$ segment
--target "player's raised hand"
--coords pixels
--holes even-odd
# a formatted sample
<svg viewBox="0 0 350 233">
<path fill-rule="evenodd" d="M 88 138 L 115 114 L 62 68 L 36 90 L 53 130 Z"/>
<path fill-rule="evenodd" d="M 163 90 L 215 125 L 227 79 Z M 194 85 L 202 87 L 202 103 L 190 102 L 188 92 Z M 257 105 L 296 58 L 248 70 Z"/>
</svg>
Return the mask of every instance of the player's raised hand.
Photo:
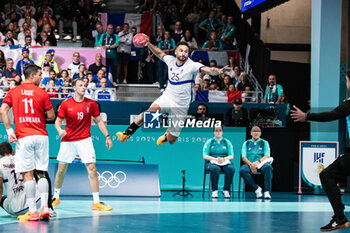
<svg viewBox="0 0 350 233">
<path fill-rule="evenodd" d="M 112 147 L 113 145 L 113 144 L 110 136 L 109 135 L 106 139 L 106 149 L 107 147 L 109 151 Z"/>
<path fill-rule="evenodd" d="M 227 65 L 228 66 L 225 66 L 220 69 L 219 70 L 220 75 L 222 73 L 227 72 L 232 70 L 232 68 Z"/>
<path fill-rule="evenodd" d="M 302 111 L 294 105 L 293 104 L 294 111 L 292 108 L 290 116 L 291 116 L 291 117 L 294 121 L 295 122 L 305 122 L 306 120 L 307 114 Z"/>
<path fill-rule="evenodd" d="M 66 131 L 61 129 L 59 132 L 59 135 L 62 139 L 65 135 L 66 137 Z"/>
</svg>

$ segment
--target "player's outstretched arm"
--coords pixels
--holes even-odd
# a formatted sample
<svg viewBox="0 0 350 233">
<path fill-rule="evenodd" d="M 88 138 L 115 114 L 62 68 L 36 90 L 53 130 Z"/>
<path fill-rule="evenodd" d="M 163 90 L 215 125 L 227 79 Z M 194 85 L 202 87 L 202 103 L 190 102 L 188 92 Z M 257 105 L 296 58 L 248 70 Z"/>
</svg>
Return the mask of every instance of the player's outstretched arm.
<svg viewBox="0 0 350 233">
<path fill-rule="evenodd" d="M 163 56 L 166 55 L 163 51 L 156 46 L 151 43 L 149 38 L 146 34 L 145 37 L 146 35 L 147 44 L 148 48 L 152 51 L 153 54 L 163 61 Z"/>
<path fill-rule="evenodd" d="M 100 115 L 96 117 L 93 117 L 94 122 L 96 123 L 101 131 L 106 137 L 106 148 L 111 149 L 113 145 L 111 138 L 105 125 L 105 124 L 102 119 Z"/>
<path fill-rule="evenodd" d="M 233 69 L 228 66 L 226 66 L 222 68 L 210 67 L 205 66 L 200 69 L 200 70 L 201 73 L 205 74 L 214 75 L 212 76 L 220 75 L 220 74 L 230 70 Z"/>
<path fill-rule="evenodd" d="M 59 117 L 58 116 L 55 122 L 55 127 L 59 135 L 59 136 L 63 138 L 66 134 L 66 131 L 61 128 L 62 124 L 62 123 L 64 119 L 63 119 Z"/>
<path fill-rule="evenodd" d="M 1 116 L 7 132 L 8 136 L 9 142 L 16 142 L 17 140 L 16 136 L 15 135 L 13 128 L 12 130 L 10 119 L 8 113 L 10 109 L 10 106 L 8 104 L 4 103 L 2 103 L 1 108 Z"/>
</svg>

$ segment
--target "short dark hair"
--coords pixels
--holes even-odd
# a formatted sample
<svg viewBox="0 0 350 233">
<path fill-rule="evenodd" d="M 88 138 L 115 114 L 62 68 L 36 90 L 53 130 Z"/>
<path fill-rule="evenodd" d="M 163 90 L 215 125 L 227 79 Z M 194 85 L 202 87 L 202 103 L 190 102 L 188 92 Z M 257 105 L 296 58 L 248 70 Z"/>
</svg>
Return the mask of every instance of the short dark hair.
<svg viewBox="0 0 350 233">
<path fill-rule="evenodd" d="M 33 64 L 30 64 L 26 66 L 25 65 L 24 72 L 25 79 L 29 78 L 31 74 L 32 75 L 33 73 L 33 75 L 37 73 L 39 69 L 40 70 L 42 69 L 38 66 Z"/>
<path fill-rule="evenodd" d="M 9 142 L 5 141 L 1 143 L 0 146 L 0 156 L 4 156 L 8 154 L 12 154 L 12 149 L 13 151 L 11 144 Z"/>
<path fill-rule="evenodd" d="M 76 78 L 78 79 L 74 79 L 72 83 L 72 87 L 76 86 L 76 83 L 79 81 L 83 81 L 84 83 L 84 79 L 82 78 Z"/>
<path fill-rule="evenodd" d="M 176 48 L 181 45 L 187 46 L 189 49 L 189 47 L 188 43 L 184 42 L 185 41 L 181 41 L 177 43 Z"/>
<path fill-rule="evenodd" d="M 204 106 L 208 112 L 208 107 L 205 103 L 201 103 L 199 104 L 198 104 L 197 108 L 200 106 Z"/>
<path fill-rule="evenodd" d="M 28 38 L 32 38 L 31 39 L 33 38 L 29 35 L 28 35 L 24 37 L 26 38 L 24 39 Z"/>
<path fill-rule="evenodd" d="M 350 80 L 350 69 L 348 69 L 346 75 L 346 77 L 347 75 Z"/>
</svg>

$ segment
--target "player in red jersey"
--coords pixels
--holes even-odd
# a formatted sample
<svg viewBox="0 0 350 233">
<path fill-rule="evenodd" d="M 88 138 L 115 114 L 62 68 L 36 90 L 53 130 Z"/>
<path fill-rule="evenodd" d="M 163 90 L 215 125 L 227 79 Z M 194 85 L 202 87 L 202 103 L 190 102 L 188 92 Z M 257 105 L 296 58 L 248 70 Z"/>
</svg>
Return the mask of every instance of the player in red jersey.
<svg viewBox="0 0 350 233">
<path fill-rule="evenodd" d="M 72 86 L 74 90 L 73 97 L 63 101 L 60 107 L 56 121 L 55 126 L 60 136 L 62 137 L 60 149 L 57 158 L 59 164 L 55 179 L 55 191 L 53 201 L 53 206 L 57 206 L 60 202 L 59 197 L 60 190 L 62 186 L 65 174 L 70 163 L 75 159 L 76 155 L 79 155 L 82 161 L 86 165 L 93 197 L 93 205 L 92 210 L 104 210 L 108 211 L 113 209 L 112 207 L 104 205 L 99 199 L 99 186 L 97 172 L 95 163 L 96 161 L 94 148 L 92 143 L 90 130 L 91 128 L 91 117 L 95 122 L 101 131 L 106 137 L 106 147 L 110 149 L 112 146 L 112 141 L 109 135 L 106 127 L 102 119 L 96 102 L 88 98 L 84 97 L 87 86 L 86 82 L 83 79 L 79 78 L 73 81 Z M 66 119 L 66 127 L 64 131 L 61 127 L 64 119 Z"/>
<path fill-rule="evenodd" d="M 2 102 L 1 110 L 1 114 L 8 136 L 9 141 L 16 143 L 15 173 L 22 172 L 24 181 L 24 189 L 29 210 L 25 215 L 17 216 L 21 220 L 28 220 L 35 221 L 39 220 L 39 214 L 36 208 L 35 201 L 36 185 L 33 179 L 34 170 L 36 170 L 40 176 L 37 182 L 42 204 L 40 215 L 41 220 L 49 220 L 50 216 L 47 205 L 49 184 L 45 177 L 47 173 L 49 159 L 48 150 L 48 134 L 46 128 L 45 119 L 54 120 L 55 114 L 49 97 L 46 91 L 38 87 L 41 80 L 41 68 L 35 65 L 27 65 L 24 70 L 25 79 L 22 84 L 10 90 Z M 15 132 L 12 130 L 8 113 L 12 106 L 15 125 Z"/>
</svg>

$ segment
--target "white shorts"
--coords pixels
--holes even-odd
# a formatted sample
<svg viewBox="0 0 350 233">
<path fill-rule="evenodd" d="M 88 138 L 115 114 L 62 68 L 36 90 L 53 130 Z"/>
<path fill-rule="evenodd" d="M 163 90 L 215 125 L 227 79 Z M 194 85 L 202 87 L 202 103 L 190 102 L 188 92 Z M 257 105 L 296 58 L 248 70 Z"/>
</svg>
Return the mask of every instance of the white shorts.
<svg viewBox="0 0 350 233">
<path fill-rule="evenodd" d="M 60 149 L 57 158 L 58 161 L 64 163 L 71 163 L 75 159 L 77 155 L 79 155 L 83 163 L 95 163 L 96 161 L 95 151 L 93 145 L 91 137 L 85 139 L 77 141 L 69 141 L 61 142 Z"/>
<path fill-rule="evenodd" d="M 184 106 L 181 106 L 177 104 L 177 103 L 173 101 L 173 97 L 163 94 L 152 103 L 152 104 L 156 104 L 161 107 L 161 112 L 163 113 L 167 113 L 168 115 L 168 121 L 169 125 L 168 132 L 172 135 L 176 137 L 180 135 L 182 128 L 183 127 L 180 127 L 178 122 L 182 121 L 185 122 L 187 117 L 187 114 L 189 106 L 188 105 Z"/>
<path fill-rule="evenodd" d="M 48 136 L 44 135 L 33 135 L 31 136 L 27 136 L 19 139 L 16 143 L 15 169 L 16 173 L 19 172 L 24 172 L 36 170 L 47 171 L 48 167 L 49 159 L 49 153 L 48 155 L 49 147 Z"/>
</svg>

